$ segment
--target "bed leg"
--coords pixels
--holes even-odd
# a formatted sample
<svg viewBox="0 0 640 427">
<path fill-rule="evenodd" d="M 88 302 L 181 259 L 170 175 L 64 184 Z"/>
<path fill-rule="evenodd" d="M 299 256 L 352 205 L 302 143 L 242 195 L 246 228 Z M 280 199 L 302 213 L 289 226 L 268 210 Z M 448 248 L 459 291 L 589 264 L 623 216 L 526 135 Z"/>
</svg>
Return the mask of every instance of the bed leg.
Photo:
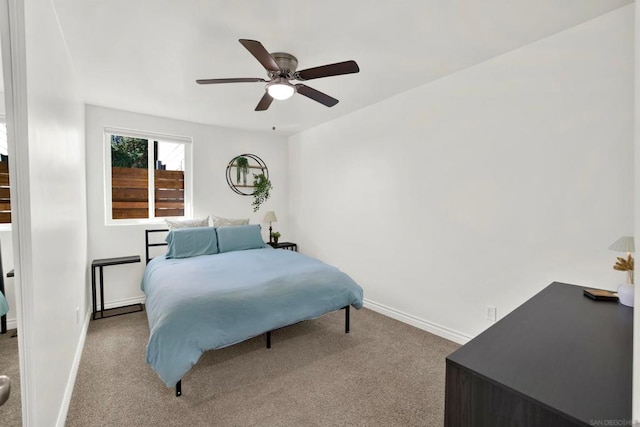
<svg viewBox="0 0 640 427">
<path fill-rule="evenodd" d="M 271 331 L 267 331 L 269 332 L 266 332 L 266 343 L 267 349 L 270 349 L 271 347 Z"/>
<path fill-rule="evenodd" d="M 182 395 L 181 388 L 181 380 L 179 380 L 176 384 L 175 389 L 175 393 L 176 397 L 180 397 Z"/>
<path fill-rule="evenodd" d="M 350 306 L 346 306 L 345 309 L 345 333 L 347 333 L 347 335 L 350 331 Z"/>
</svg>

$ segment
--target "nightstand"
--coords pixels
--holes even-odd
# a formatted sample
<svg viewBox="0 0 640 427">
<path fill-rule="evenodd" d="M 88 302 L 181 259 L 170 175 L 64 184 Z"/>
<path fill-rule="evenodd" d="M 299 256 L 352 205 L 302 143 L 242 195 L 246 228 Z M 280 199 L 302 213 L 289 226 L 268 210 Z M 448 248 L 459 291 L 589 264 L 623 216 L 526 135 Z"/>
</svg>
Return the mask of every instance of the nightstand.
<svg viewBox="0 0 640 427">
<path fill-rule="evenodd" d="M 105 316 L 105 311 L 113 310 L 115 308 L 107 309 L 104 308 L 104 294 L 103 271 L 103 267 L 141 262 L 140 256 L 136 255 L 135 256 L 131 256 L 93 260 L 91 264 L 92 293 L 93 301 L 93 309 L 92 318 L 95 320 L 113 316 L 115 315 Z M 99 271 L 100 303 L 100 310 L 97 309 L 96 286 L 96 269 L 100 270 Z M 143 311 L 143 307 L 141 303 L 135 303 L 124 307 L 134 306 L 138 306 L 139 309 L 135 311 Z M 134 311 L 119 313 L 114 315 L 127 314 Z M 96 317 L 99 311 L 101 317 Z"/>
<path fill-rule="evenodd" d="M 298 252 L 298 248 L 296 243 L 288 242 L 280 242 L 278 243 L 268 242 L 269 245 L 276 249 L 282 249 L 294 251 Z"/>
</svg>

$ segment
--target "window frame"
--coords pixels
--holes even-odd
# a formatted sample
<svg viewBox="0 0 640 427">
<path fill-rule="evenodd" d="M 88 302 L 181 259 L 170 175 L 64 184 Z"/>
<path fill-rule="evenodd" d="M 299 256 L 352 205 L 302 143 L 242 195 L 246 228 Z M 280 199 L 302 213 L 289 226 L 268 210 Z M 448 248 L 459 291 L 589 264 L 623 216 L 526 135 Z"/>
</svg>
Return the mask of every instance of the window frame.
<svg viewBox="0 0 640 427">
<path fill-rule="evenodd" d="M 192 218 L 192 196 L 193 192 L 192 177 L 192 137 L 165 134 L 156 132 L 135 130 L 112 127 L 105 127 L 103 131 L 103 166 L 104 188 L 104 215 L 105 225 L 129 225 L 152 224 L 164 224 L 164 219 L 187 219 Z M 149 141 L 147 149 L 152 153 L 154 140 L 172 143 L 184 144 L 184 216 L 155 217 L 155 197 L 149 197 L 149 206 L 151 218 L 135 218 L 113 219 L 112 208 L 111 135 L 116 135 L 128 137 L 145 139 Z M 154 170 L 153 156 L 148 157 L 148 170 Z M 153 186 L 151 184 L 148 189 L 151 196 Z M 153 178 L 148 181 L 153 184 Z"/>
</svg>

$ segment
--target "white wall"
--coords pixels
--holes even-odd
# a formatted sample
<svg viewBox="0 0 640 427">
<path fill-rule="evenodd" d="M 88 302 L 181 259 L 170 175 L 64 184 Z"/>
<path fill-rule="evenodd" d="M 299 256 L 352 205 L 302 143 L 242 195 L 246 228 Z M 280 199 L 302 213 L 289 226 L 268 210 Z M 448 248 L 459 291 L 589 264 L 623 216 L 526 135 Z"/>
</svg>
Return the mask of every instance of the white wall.
<svg viewBox="0 0 640 427">
<path fill-rule="evenodd" d="M 606 249 L 616 238 L 633 232 L 633 119 L 633 4 L 553 36 L 302 133 L 290 138 L 290 212 L 293 235 L 303 251 L 338 266 L 363 285 L 369 305 L 462 342 L 490 326 L 484 309 L 488 304 L 497 306 L 500 318 L 554 280 L 614 290 L 625 276 L 611 269 L 617 254 Z"/>
<path fill-rule="evenodd" d="M 24 425 L 37 426 L 63 425 L 86 329 L 87 295 L 87 249 L 84 135 L 84 107 L 74 73 L 52 3 L 47 0 L 23 2 L 10 0 L 11 61 L 13 85 L 11 112 L 17 118 L 12 132 L 17 136 L 9 145 L 12 174 L 12 196 L 14 249 L 18 252 L 16 286 L 20 289 L 18 301 L 18 315 Z"/>
<path fill-rule="evenodd" d="M 162 219 L 156 225 L 105 225 L 103 159 L 104 127 L 112 127 L 189 137 L 193 138 L 193 199 L 194 217 L 200 218 L 212 215 L 234 218 L 250 218 L 251 223 L 261 224 L 267 211 L 274 210 L 279 220 L 273 228 L 281 231 L 285 238 L 288 233 L 288 140 L 277 133 L 264 133 L 241 131 L 87 105 L 86 110 L 86 143 L 88 219 L 89 229 L 89 259 L 138 255 L 144 260 L 144 230 L 148 228 L 167 228 Z M 270 179 L 274 188 L 268 201 L 255 214 L 251 205 L 253 197 L 237 195 L 227 186 L 225 173 L 228 162 L 236 156 L 245 153 L 255 154 L 264 160 L 268 167 Z M 105 298 L 106 308 L 140 301 L 144 294 L 140 290 L 140 280 L 144 271 L 144 261 L 140 264 L 104 268 Z M 263 224 L 263 231 L 268 230 L 268 224 Z M 264 237 L 268 240 L 268 233 L 263 232 Z"/>
</svg>

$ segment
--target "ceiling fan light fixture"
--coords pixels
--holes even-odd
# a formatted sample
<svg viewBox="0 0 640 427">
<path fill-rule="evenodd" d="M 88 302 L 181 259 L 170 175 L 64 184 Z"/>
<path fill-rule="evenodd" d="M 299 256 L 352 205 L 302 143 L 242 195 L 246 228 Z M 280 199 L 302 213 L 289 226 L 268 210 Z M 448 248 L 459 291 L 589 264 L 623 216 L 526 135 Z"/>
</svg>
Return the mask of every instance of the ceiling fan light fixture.
<svg viewBox="0 0 640 427">
<path fill-rule="evenodd" d="M 266 111 L 275 99 L 284 101 L 297 93 L 321 104 L 327 107 L 333 107 L 340 101 L 322 92 L 300 83 L 292 84 L 291 80 L 299 80 L 304 81 L 327 77 L 358 73 L 360 69 L 355 61 L 351 60 L 309 68 L 297 72 L 298 61 L 296 57 L 286 52 L 279 52 L 269 53 L 259 41 L 247 39 L 238 40 L 263 67 L 267 73 L 269 81 L 262 78 L 225 78 L 203 79 L 195 80 L 199 84 L 249 83 L 253 82 L 266 82 L 265 91 L 254 111 Z"/>
<path fill-rule="evenodd" d="M 277 100 L 285 100 L 291 97 L 295 92 L 295 87 L 287 81 L 283 79 L 277 79 L 268 83 L 266 87 L 267 91 L 271 97 Z"/>
</svg>

